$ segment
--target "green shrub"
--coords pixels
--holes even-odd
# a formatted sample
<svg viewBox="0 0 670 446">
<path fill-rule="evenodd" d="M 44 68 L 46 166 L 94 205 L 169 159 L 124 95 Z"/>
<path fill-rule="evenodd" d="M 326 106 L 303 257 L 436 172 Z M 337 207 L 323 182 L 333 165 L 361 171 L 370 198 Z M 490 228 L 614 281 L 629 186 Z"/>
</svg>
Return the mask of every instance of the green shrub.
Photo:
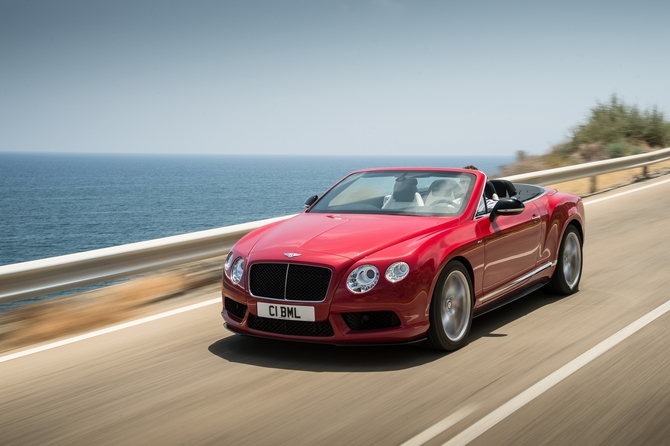
<svg viewBox="0 0 670 446">
<path fill-rule="evenodd" d="M 611 157 L 622 156 L 643 150 L 637 144 L 646 145 L 650 147 L 670 147 L 670 122 L 666 122 L 662 113 L 655 107 L 650 110 L 640 111 L 637 106 L 631 106 L 626 104 L 613 94 L 608 103 L 600 103 L 592 109 L 586 123 L 579 125 L 572 130 L 572 137 L 562 148 L 563 155 L 568 155 L 577 151 L 582 145 L 599 142 L 605 144 Z"/>
<path fill-rule="evenodd" d="M 607 153 L 610 158 L 615 158 L 639 154 L 643 152 L 642 147 L 634 145 L 628 143 L 623 141 L 611 143 L 606 145 L 605 149 Z"/>
</svg>

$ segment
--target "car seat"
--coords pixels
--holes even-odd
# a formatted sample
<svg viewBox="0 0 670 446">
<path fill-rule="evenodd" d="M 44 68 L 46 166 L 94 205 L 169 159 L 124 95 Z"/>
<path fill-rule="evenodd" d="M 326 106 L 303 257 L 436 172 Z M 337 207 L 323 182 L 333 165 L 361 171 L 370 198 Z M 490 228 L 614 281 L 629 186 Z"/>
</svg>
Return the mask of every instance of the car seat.
<svg viewBox="0 0 670 446">
<path fill-rule="evenodd" d="M 382 209 L 400 209 L 412 206 L 424 206 L 423 200 L 418 191 L 417 185 L 418 181 L 414 178 L 407 178 L 401 177 L 395 181 L 393 193 L 390 199 L 383 205 Z"/>
<path fill-rule="evenodd" d="M 500 179 L 489 180 L 493 186 L 498 197 L 503 197 L 510 198 L 517 194 L 517 192 L 512 182 L 508 180 Z"/>
</svg>

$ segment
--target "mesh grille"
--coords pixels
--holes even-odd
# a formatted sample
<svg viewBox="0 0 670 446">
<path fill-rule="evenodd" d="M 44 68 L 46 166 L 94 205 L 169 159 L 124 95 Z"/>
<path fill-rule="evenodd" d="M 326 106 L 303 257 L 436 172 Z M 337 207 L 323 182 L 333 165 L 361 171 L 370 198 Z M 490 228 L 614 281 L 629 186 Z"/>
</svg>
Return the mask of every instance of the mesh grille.
<svg viewBox="0 0 670 446">
<path fill-rule="evenodd" d="M 400 320 L 394 312 L 390 311 L 378 311 L 374 312 L 365 312 L 345 313 L 341 314 L 348 327 L 353 330 L 373 330 L 393 328 L 400 326 Z"/>
<path fill-rule="evenodd" d="M 294 264 L 253 264 L 250 269 L 250 291 L 252 295 L 259 297 L 300 301 L 323 301 L 326 297 L 331 276 L 331 270 L 326 268 Z"/>
<path fill-rule="evenodd" d="M 328 320 L 320 322 L 290 321 L 267 318 L 259 317 L 249 313 L 248 324 L 249 328 L 256 330 L 265 332 L 295 336 L 314 337 L 326 337 L 335 336 L 332 327 Z"/>
<path fill-rule="evenodd" d="M 250 291 L 255 296 L 278 299 L 284 299 L 284 293 L 286 278 L 287 264 L 253 264 L 250 269 Z"/>
<path fill-rule="evenodd" d="M 243 319 L 246 313 L 247 306 L 237 302 L 227 297 L 225 299 L 225 308 L 229 314 L 241 320 Z"/>
<path fill-rule="evenodd" d="M 325 299 L 328 289 L 331 273 L 330 269 L 301 265 L 290 265 L 286 286 L 286 299 L 292 300 L 319 301 Z"/>
</svg>

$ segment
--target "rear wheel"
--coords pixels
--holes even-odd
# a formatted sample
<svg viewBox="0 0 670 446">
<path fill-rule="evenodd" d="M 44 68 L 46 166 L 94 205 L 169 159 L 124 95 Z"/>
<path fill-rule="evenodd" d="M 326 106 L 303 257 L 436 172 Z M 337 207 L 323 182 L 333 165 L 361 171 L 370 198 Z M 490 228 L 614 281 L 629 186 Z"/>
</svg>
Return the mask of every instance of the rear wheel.
<svg viewBox="0 0 670 446">
<path fill-rule="evenodd" d="M 578 291 L 582 272 L 583 259 L 581 238 L 578 231 L 574 226 L 570 225 L 566 230 L 563 236 L 559 250 L 557 266 L 549 285 L 550 290 L 557 294 L 567 295 L 572 294 Z"/>
<path fill-rule="evenodd" d="M 434 292 L 431 302 L 430 315 L 430 326 L 428 332 L 428 344 L 435 349 L 447 351 L 456 350 L 464 345 L 472 323 L 473 295 L 473 289 L 470 276 L 463 264 L 457 261 L 452 261 L 445 266 Z"/>
</svg>

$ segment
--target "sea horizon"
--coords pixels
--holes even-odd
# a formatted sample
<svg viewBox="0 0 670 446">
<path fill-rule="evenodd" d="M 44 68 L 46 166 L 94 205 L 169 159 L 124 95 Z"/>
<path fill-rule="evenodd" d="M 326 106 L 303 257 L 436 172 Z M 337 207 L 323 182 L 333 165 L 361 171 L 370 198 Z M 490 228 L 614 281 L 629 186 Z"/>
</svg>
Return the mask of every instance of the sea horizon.
<svg viewBox="0 0 670 446">
<path fill-rule="evenodd" d="M 162 153 L 35 152 L 6 152 L 0 154 L 0 265 L 17 263 L 237 224 L 301 212 L 307 196 L 323 193 L 330 186 L 353 170 L 375 167 L 461 167 L 472 163 L 491 176 L 503 165 L 513 162 L 514 156 L 489 157 L 481 156 L 424 156 L 251 155 Z"/>
</svg>

